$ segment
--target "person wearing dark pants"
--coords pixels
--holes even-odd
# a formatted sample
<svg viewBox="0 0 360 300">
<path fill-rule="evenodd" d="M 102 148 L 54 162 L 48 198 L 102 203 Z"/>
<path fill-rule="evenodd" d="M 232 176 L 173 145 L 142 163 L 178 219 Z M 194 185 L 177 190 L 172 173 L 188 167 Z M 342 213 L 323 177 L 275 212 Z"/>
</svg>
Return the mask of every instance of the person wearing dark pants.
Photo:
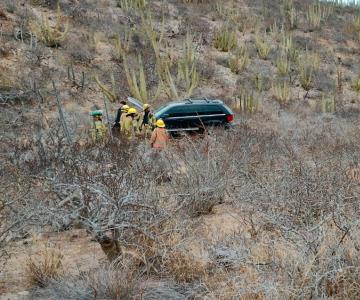
<svg viewBox="0 0 360 300">
<path fill-rule="evenodd" d="M 120 122 L 121 116 L 123 112 L 123 110 L 122 108 L 126 105 L 126 101 L 121 101 L 120 104 L 120 106 L 117 112 L 112 130 L 113 134 L 117 135 L 120 131 Z"/>
</svg>

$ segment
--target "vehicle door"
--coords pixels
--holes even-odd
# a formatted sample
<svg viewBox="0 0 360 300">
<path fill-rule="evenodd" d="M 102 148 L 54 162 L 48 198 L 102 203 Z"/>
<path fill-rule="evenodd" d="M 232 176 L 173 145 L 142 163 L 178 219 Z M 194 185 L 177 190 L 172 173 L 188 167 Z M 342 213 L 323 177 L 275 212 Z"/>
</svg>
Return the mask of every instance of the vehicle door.
<svg viewBox="0 0 360 300">
<path fill-rule="evenodd" d="M 184 105 L 179 106 L 171 107 L 162 114 L 162 117 L 165 122 L 168 129 L 178 129 L 185 128 L 189 127 L 189 118 L 190 116 L 188 108 Z"/>
<path fill-rule="evenodd" d="M 208 103 L 200 104 L 193 104 L 189 103 L 191 104 L 186 104 L 176 107 L 171 108 L 167 113 L 167 118 L 169 126 L 173 128 L 180 128 L 189 129 L 202 128 L 205 126 L 214 126 L 222 124 L 225 122 L 226 115 L 222 109 L 220 105 Z"/>
<path fill-rule="evenodd" d="M 216 126 L 224 123 L 226 116 L 220 105 L 216 104 L 210 104 L 206 103 L 208 104 L 199 105 L 195 108 L 198 118 L 197 122 L 199 127 L 200 126 Z"/>
</svg>

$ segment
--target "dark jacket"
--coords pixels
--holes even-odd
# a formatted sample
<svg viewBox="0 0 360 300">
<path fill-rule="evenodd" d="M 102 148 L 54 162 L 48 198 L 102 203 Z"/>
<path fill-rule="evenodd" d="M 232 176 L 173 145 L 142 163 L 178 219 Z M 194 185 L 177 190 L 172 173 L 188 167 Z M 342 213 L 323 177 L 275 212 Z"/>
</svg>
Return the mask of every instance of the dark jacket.
<svg viewBox="0 0 360 300">
<path fill-rule="evenodd" d="M 117 113 L 113 127 L 118 128 L 120 127 L 120 120 L 122 113 L 122 111 L 120 107 L 117 112 Z"/>
</svg>

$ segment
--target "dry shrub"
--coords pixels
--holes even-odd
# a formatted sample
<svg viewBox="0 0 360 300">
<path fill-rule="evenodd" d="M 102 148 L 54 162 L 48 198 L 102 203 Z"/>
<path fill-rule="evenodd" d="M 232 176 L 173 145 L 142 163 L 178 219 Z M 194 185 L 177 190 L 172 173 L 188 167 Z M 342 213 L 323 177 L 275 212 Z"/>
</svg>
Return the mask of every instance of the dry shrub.
<svg viewBox="0 0 360 300">
<path fill-rule="evenodd" d="M 94 292 L 94 296 L 99 298 L 122 299 L 126 299 L 130 297 L 134 290 L 139 274 L 139 270 L 133 262 L 130 261 L 126 264 L 117 264 L 117 263 L 110 265 L 110 267 L 103 269 L 98 272 L 94 274 L 89 273 L 89 284 Z"/>
<path fill-rule="evenodd" d="M 186 3 L 196 3 L 194 4 L 204 3 L 211 2 L 207 0 L 182 0 Z"/>
<path fill-rule="evenodd" d="M 203 61 L 199 62 L 197 66 L 197 70 L 199 71 L 200 77 L 201 78 L 204 80 L 208 81 L 212 79 L 214 77 L 215 73 L 215 66 L 214 61 L 210 58 L 208 58 Z"/>
<path fill-rule="evenodd" d="M 329 276 L 325 279 L 325 283 L 324 283 L 327 297 L 332 297 L 336 299 L 360 299 L 360 268 L 350 268 L 348 269 L 340 270 L 333 276 Z"/>
<path fill-rule="evenodd" d="M 47 248 L 35 257 L 29 257 L 27 263 L 26 268 L 26 272 L 27 280 L 30 286 L 35 287 L 46 287 L 52 279 L 57 279 L 63 275 L 63 263 L 62 265 L 63 256 L 58 249 L 51 248 Z"/>
<path fill-rule="evenodd" d="M 235 130 L 216 132 L 208 136 L 178 140 L 157 160 L 147 155 L 143 144 L 133 146 L 115 142 L 103 145 L 78 147 L 75 151 L 63 149 L 61 143 L 47 141 L 45 145 L 46 159 L 41 166 L 34 163 L 30 169 L 23 168 L 22 172 L 31 174 L 33 178 L 31 194 L 24 193 L 23 199 L 29 211 L 37 210 L 33 224 L 50 225 L 57 229 L 70 228 L 79 222 L 96 237 L 109 237 L 113 242 L 115 253 L 110 259 L 123 262 L 113 268 L 116 275 L 104 275 L 100 283 L 98 276 L 74 279 L 70 282 L 59 279 L 49 285 L 54 299 L 86 299 L 93 298 L 130 297 L 138 293 L 137 278 L 151 277 L 159 280 L 169 275 L 179 282 L 193 283 L 202 282 L 206 289 L 201 295 L 218 299 L 265 298 L 269 299 L 322 297 L 326 291 L 325 279 L 329 279 L 333 285 L 343 281 L 344 287 L 332 287 L 334 295 L 356 295 L 356 281 L 346 274 L 330 276 L 346 269 L 355 269 L 358 264 L 355 248 L 344 240 L 350 240 L 357 246 L 359 229 L 355 226 L 358 219 L 359 203 L 351 173 L 346 179 L 346 166 L 359 158 L 359 131 L 352 131 L 335 119 L 326 123 L 310 123 L 306 129 L 299 124 L 286 123 L 290 129 L 282 134 L 260 127 L 253 131 L 248 125 L 240 125 Z M 226 200 L 226 191 L 229 195 L 229 204 L 235 207 L 234 214 L 246 227 L 233 234 L 220 234 L 201 252 L 188 251 L 183 242 L 201 237 L 201 219 L 196 217 L 211 210 L 213 206 Z M 155 289 L 145 289 L 153 299 L 164 291 L 168 299 L 177 299 L 184 295 L 175 288 L 166 286 Z M 328 218 L 335 218 L 339 228 L 329 231 Z M 155 179 L 169 172 L 171 181 L 159 182 Z M 43 176 L 51 166 L 54 173 L 49 180 Z M 109 284 L 112 278 L 125 278 L 122 283 Z M 208 251 L 216 242 L 217 246 L 212 252 Z M 346 251 L 351 251 L 352 258 L 347 256 Z M 350 227 L 352 231 L 342 238 Z"/>
<path fill-rule="evenodd" d="M 348 179 L 354 182 L 360 183 L 360 167 L 348 167 L 345 173 Z"/>
<path fill-rule="evenodd" d="M 206 263 L 195 257 L 185 251 L 171 251 L 165 259 L 164 264 L 165 267 L 175 279 L 179 282 L 192 282 L 201 278 L 207 273 L 208 267 Z"/>
<path fill-rule="evenodd" d="M 35 299 L 43 298 L 60 299 L 132 299 L 138 280 L 139 273 L 134 265 L 129 264 L 127 265 L 114 263 L 108 266 L 105 266 L 99 269 L 89 271 L 78 276 L 68 276 L 60 278 L 56 278 L 50 281 L 45 289 L 39 289 L 35 290 L 32 296 Z"/>
<path fill-rule="evenodd" d="M 231 144 L 229 144 L 229 152 L 225 154 L 223 148 L 219 147 L 215 136 L 206 135 L 203 139 L 193 140 L 189 138 L 186 146 L 177 150 L 173 149 L 171 153 L 168 154 L 169 160 L 173 162 L 173 169 L 176 174 L 172 181 L 172 186 L 177 200 L 179 204 L 187 214 L 193 217 L 210 213 L 213 207 L 224 202 L 226 193 L 229 185 L 229 178 L 231 178 L 234 171 L 231 162 L 233 158 L 231 154 Z M 223 137 L 225 142 L 226 137 Z"/>
<path fill-rule="evenodd" d="M 202 295 L 203 289 L 199 284 L 181 284 L 171 281 L 162 281 L 160 282 L 156 282 L 152 284 L 147 284 L 145 288 L 141 292 L 135 299 L 158 300 L 163 299 L 181 300 L 188 299 L 199 299 L 200 295 Z"/>
<path fill-rule="evenodd" d="M 54 280 L 44 289 L 38 289 L 33 292 L 31 296 L 32 299 L 51 299 L 56 300 L 75 299 L 79 300 L 96 299 L 145 299 L 149 300 L 168 299 L 180 300 L 187 299 L 192 299 L 200 293 L 201 289 L 200 285 L 190 284 L 181 284 L 167 280 L 163 280 L 159 281 L 151 279 L 148 282 L 146 277 L 139 277 L 139 273 L 135 274 L 126 267 L 117 265 L 110 265 L 84 273 L 78 276 L 70 276 L 64 277 L 59 280 Z"/>
<path fill-rule="evenodd" d="M 30 4 L 36 6 L 34 5 L 38 6 L 42 6 L 52 8 L 56 8 L 57 4 L 58 6 L 59 1 L 57 0 L 30 0 Z"/>
<path fill-rule="evenodd" d="M 1 8 L 0 11 L 0 19 L 8 20 L 7 19 L 7 17 L 5 13 Z"/>
<path fill-rule="evenodd" d="M 15 85 L 9 77 L 4 74 L 0 74 L 0 91 L 9 91 L 14 88 Z"/>
<path fill-rule="evenodd" d="M 94 49 L 89 46 L 84 40 L 85 39 L 78 39 L 77 37 L 77 39 L 70 43 L 69 44 L 68 49 L 69 53 L 73 59 L 74 61 L 82 63 L 91 63 L 91 62 L 94 58 Z"/>
</svg>

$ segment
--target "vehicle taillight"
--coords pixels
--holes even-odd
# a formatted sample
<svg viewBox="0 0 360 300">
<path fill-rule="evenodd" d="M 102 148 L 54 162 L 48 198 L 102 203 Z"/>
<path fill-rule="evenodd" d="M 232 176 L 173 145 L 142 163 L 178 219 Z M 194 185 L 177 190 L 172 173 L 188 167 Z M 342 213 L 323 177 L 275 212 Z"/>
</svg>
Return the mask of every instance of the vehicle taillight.
<svg viewBox="0 0 360 300">
<path fill-rule="evenodd" d="M 232 115 L 227 115 L 226 118 L 227 122 L 232 122 L 234 120 L 234 116 Z"/>
</svg>

